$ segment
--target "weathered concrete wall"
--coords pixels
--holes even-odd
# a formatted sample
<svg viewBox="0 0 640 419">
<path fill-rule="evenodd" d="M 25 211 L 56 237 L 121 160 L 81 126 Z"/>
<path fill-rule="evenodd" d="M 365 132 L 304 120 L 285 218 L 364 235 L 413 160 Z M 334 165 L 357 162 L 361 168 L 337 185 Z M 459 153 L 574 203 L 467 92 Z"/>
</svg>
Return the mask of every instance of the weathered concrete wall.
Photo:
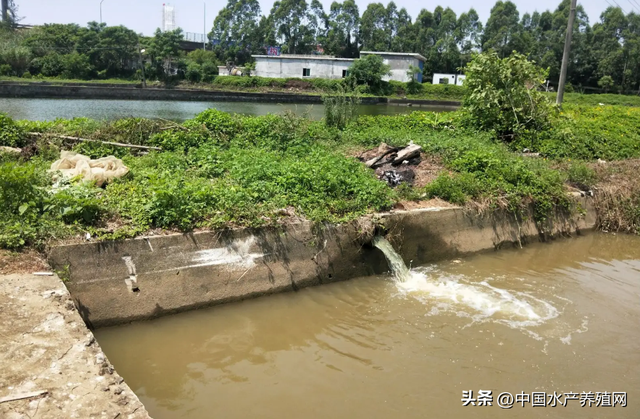
<svg viewBox="0 0 640 419">
<path fill-rule="evenodd" d="M 403 82 L 407 82 L 411 81 L 408 72 L 411 65 L 422 69 L 425 58 L 419 54 L 411 53 L 395 53 L 383 52 L 361 51 L 360 56 L 361 58 L 365 56 L 374 54 L 382 57 L 384 63 L 390 66 L 390 75 L 383 77 L 383 80 L 387 81 L 391 80 Z M 421 73 L 418 77 L 418 81 L 422 83 L 422 76 Z"/>
<path fill-rule="evenodd" d="M 310 76 L 307 78 L 315 78 L 338 79 L 343 78 L 343 71 L 347 71 L 353 63 L 354 59 L 336 58 L 331 58 L 320 56 L 315 57 L 311 56 L 307 57 L 302 56 L 298 57 L 282 56 L 254 56 L 256 61 L 255 75 L 260 77 L 283 78 L 303 78 L 303 69 L 310 69 Z"/>
<path fill-rule="evenodd" d="M 0 276 L 0 376 L 0 399 L 9 398 L 9 401 L 0 403 L 0 418 L 7 419 L 38 418 L 43 419 L 72 418 L 112 418 L 149 419 L 149 415 L 140 401 L 114 369 L 77 312 L 65 287 L 57 276 L 16 275 Z"/>
<path fill-rule="evenodd" d="M 88 85 L 72 84 L 64 86 L 38 83 L 22 84 L 10 82 L 0 82 L 0 97 L 17 98 L 40 98 L 138 100 L 189 101 L 217 101 L 242 102 L 321 104 L 323 98 L 319 95 L 313 95 L 289 93 L 255 93 L 224 91 L 212 91 L 193 89 L 164 89 L 154 88 L 142 89 L 136 86 L 96 85 L 92 86 Z M 382 97 L 365 97 L 361 99 L 363 104 L 407 104 L 431 106 L 448 106 L 455 107 L 460 106 L 460 102 L 456 101 L 390 99 Z"/>
<path fill-rule="evenodd" d="M 192 89 L 163 89 L 149 88 L 145 89 L 125 87 L 79 86 L 60 86 L 29 84 L 18 85 L 14 84 L 0 84 L 0 97 L 39 98 L 101 99 L 132 100 L 157 100 L 180 101 L 229 101 L 287 103 L 321 103 L 321 96 L 299 95 L 283 93 L 254 93 L 219 91 L 212 91 Z"/>
<path fill-rule="evenodd" d="M 239 230 L 150 237 L 114 242 L 93 243 L 56 247 L 51 251 L 49 259 L 52 266 L 69 274 L 67 285 L 85 321 L 95 327 L 148 318 L 204 306 L 221 303 L 384 272 L 388 269 L 381 252 L 362 243 L 368 241 L 361 231 L 363 223 L 338 226 L 319 226 L 304 222 L 281 229 Z M 539 238 L 540 233 L 533 222 L 498 214 L 485 217 L 469 214 L 458 207 L 382 214 L 376 223 L 383 226 L 401 255 L 415 265 L 500 247 L 506 243 L 520 243 Z M 574 222 L 559 215 L 547 227 L 549 236 L 593 228 L 596 219 L 590 209 L 586 217 Z"/>
</svg>

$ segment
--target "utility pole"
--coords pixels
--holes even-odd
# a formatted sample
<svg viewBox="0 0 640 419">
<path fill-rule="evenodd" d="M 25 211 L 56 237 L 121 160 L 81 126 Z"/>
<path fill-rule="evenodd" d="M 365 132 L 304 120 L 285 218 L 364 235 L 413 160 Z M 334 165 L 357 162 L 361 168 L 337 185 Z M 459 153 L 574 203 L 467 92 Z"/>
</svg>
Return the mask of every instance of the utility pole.
<svg viewBox="0 0 640 419">
<path fill-rule="evenodd" d="M 101 26 L 103 22 L 102 13 L 102 4 L 104 0 L 101 0 L 100 3 L 100 22 Z"/>
<path fill-rule="evenodd" d="M 146 88 L 147 87 L 146 83 L 145 70 L 145 62 L 144 64 L 142 53 L 146 51 L 145 50 L 140 48 L 140 46 L 139 41 L 137 45 L 137 50 L 138 50 L 141 67 L 142 77 L 142 88 Z"/>
<path fill-rule="evenodd" d="M 567 72 L 570 50 L 573 29 L 573 25 L 575 18 L 576 10 L 576 6 L 577 0 L 571 0 L 571 3 L 566 35 L 564 48 L 561 69 L 558 88 L 556 104 L 561 105 L 563 101 Z"/>
<path fill-rule="evenodd" d="M 9 0 L 2 0 L 1 4 L 2 12 L 2 22 L 8 24 L 9 22 Z"/>
<path fill-rule="evenodd" d="M 204 4 L 204 9 L 203 28 L 203 50 L 206 50 L 206 1 Z"/>
</svg>

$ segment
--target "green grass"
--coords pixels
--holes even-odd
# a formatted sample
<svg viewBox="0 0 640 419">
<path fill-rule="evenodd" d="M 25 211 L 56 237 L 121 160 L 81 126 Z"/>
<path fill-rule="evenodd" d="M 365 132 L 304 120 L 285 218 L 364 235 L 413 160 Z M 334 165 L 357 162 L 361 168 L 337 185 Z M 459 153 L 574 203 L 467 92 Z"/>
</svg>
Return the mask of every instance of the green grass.
<svg viewBox="0 0 640 419">
<path fill-rule="evenodd" d="M 595 106 L 566 104 L 562 111 L 553 117 L 550 130 L 539 134 L 535 141 L 524 140 L 513 144 L 514 149 L 521 149 L 527 147 L 542 153 L 545 157 L 553 159 L 574 159 L 593 160 L 597 159 L 612 160 L 640 157 L 640 108 L 623 106 Z"/>
<path fill-rule="evenodd" d="M 341 130 L 325 126 L 324 121 L 312 121 L 288 114 L 252 117 L 209 110 L 182 124 L 133 118 L 107 122 L 80 118 L 47 122 L 13 121 L 6 116 L 0 117 L 0 145 L 27 145 L 25 131 L 56 133 L 135 144 L 162 146 L 163 151 L 136 156 L 128 149 L 87 142 L 74 146 L 74 150 L 95 158 L 112 154 L 122 158 L 131 172 L 101 189 L 72 180 L 65 188 L 50 193 L 51 174 L 46 172 L 64 144 L 55 138 L 41 138 L 31 150 L 32 158 L 0 153 L 0 247 L 13 249 L 44 245 L 47 241 L 88 231 L 100 238 L 130 237 L 154 228 L 188 231 L 197 228 L 276 225 L 287 208 L 294 208 L 297 214 L 317 222 L 345 222 L 369 213 L 390 209 L 399 199 L 438 197 L 459 205 L 471 200 L 522 215 L 529 204 L 534 206 L 536 220 L 542 222 L 557 208 L 570 208 L 565 192 L 565 183 L 592 186 L 595 176 L 585 164 L 574 160 L 640 158 L 640 109 L 618 106 L 597 107 L 566 105 L 562 114 L 552 117 L 552 130 L 540 134 L 534 145 L 544 158 L 524 158 L 513 152 L 526 144 L 497 142 L 491 133 L 468 130 L 463 112 L 441 114 L 425 112 L 391 116 L 361 116 Z M 381 142 L 402 147 L 412 141 L 422 146 L 426 153 L 439 156 L 446 169 L 435 181 L 423 188 L 393 190 L 376 179 L 372 171 L 344 152 L 349 149 L 377 147 Z"/>
<path fill-rule="evenodd" d="M 611 105 L 617 105 L 632 106 L 636 107 L 640 106 L 640 96 L 636 95 L 606 94 L 590 94 L 566 93 L 564 96 L 565 103 L 571 104 L 596 106 L 600 104 Z M 552 95 L 552 99 L 555 100 L 556 94 Z"/>
</svg>

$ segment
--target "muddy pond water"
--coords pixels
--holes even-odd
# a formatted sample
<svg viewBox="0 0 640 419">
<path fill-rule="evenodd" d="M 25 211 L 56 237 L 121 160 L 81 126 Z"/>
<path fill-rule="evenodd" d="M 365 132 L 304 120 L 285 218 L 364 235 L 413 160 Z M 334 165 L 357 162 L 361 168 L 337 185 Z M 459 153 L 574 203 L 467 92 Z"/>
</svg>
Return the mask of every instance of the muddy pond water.
<svg viewBox="0 0 640 419">
<path fill-rule="evenodd" d="M 15 119 L 42 120 L 53 120 L 57 118 L 65 118 L 84 117 L 101 120 L 111 120 L 128 117 L 161 118 L 180 122 L 192 118 L 199 113 L 210 108 L 216 109 L 227 112 L 254 115 L 277 114 L 289 111 L 318 120 L 324 116 L 324 108 L 322 104 L 282 104 L 249 102 L 165 101 L 117 100 L 64 99 L 40 99 L 0 98 L 0 110 Z M 455 110 L 455 107 L 432 106 L 413 107 L 386 105 L 359 105 L 358 112 L 363 115 L 391 115 L 412 112 L 417 110 L 424 111 L 442 112 Z"/>
<path fill-rule="evenodd" d="M 640 236 L 594 234 L 529 246 L 519 250 L 505 250 L 411 269 L 411 278 L 400 285 L 389 275 L 367 277 L 123 326 L 96 330 L 96 335 L 106 354 L 155 419 L 182 418 L 493 418 L 497 417 L 638 418 L 640 410 Z M 480 406 L 479 390 L 491 391 L 491 406 Z M 502 393 L 512 394 L 514 406 L 508 410 L 509 398 Z M 476 399 L 465 406 L 462 399 Z"/>
</svg>

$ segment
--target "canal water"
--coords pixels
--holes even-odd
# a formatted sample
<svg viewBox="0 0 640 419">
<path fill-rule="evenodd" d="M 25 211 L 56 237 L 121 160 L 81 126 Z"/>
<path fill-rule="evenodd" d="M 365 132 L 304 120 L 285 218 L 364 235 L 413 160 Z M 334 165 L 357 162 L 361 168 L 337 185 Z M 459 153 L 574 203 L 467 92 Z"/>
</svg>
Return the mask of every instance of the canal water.
<svg viewBox="0 0 640 419">
<path fill-rule="evenodd" d="M 227 112 L 251 115 L 263 115 L 271 113 L 281 113 L 285 111 L 292 111 L 300 115 L 307 113 L 310 118 L 317 120 L 323 118 L 324 108 L 322 104 L 311 105 L 305 104 L 281 104 L 246 102 L 195 102 L 171 101 L 106 100 L 56 99 L 34 99 L 0 98 L 0 110 L 15 119 L 42 120 L 53 120 L 57 118 L 65 118 L 84 117 L 101 120 L 110 120 L 128 117 L 161 118 L 180 122 L 192 118 L 197 114 L 207 109 L 212 108 Z M 455 110 L 451 107 L 422 106 L 416 107 L 381 105 L 359 105 L 359 113 L 365 115 L 390 115 L 411 112 L 416 110 L 441 112 Z"/>
<path fill-rule="evenodd" d="M 520 250 L 505 250 L 411 269 L 411 279 L 400 284 L 389 275 L 362 278 L 123 326 L 98 330 L 96 335 L 106 354 L 155 419 L 182 418 L 470 418 L 516 417 L 521 418 L 637 418 L 640 407 L 640 238 L 636 236 L 591 234 L 584 237 L 528 246 Z M 480 399 L 488 400 L 487 392 L 479 399 L 479 391 L 491 391 L 491 406 L 479 406 Z M 526 400 L 508 409 L 509 397 Z M 462 399 L 476 399 L 465 407 Z"/>
</svg>

